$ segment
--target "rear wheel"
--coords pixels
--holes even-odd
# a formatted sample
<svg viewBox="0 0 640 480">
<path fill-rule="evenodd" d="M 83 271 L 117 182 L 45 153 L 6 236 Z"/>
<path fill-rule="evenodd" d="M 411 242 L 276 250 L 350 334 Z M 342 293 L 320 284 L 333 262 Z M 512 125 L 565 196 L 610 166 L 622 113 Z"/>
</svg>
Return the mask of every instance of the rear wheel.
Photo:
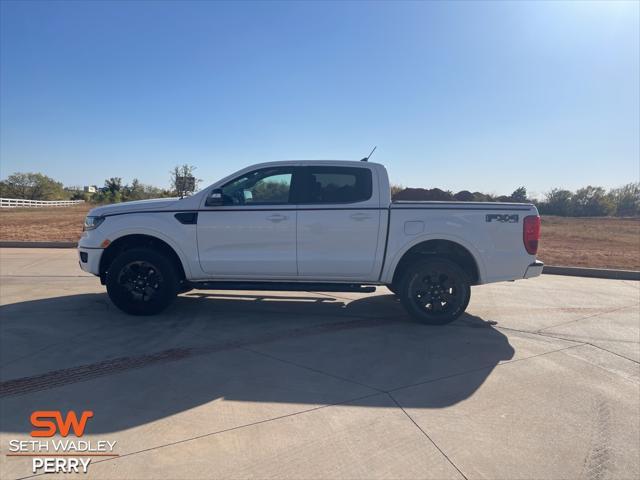
<svg viewBox="0 0 640 480">
<path fill-rule="evenodd" d="M 109 267 L 106 277 L 107 292 L 113 303 L 124 312 L 135 315 L 150 315 L 158 313 L 165 309 L 176 297 L 179 286 L 178 276 L 171 261 L 157 251 L 143 248 L 137 248 L 122 252 L 115 258 Z"/>
<path fill-rule="evenodd" d="M 402 278 L 399 295 L 406 310 L 415 318 L 423 323 L 438 325 L 449 323 L 456 319 L 465 311 L 470 299 L 470 281 L 468 275 L 455 263 L 445 259 L 438 259 L 437 258 L 422 261 L 407 269 Z"/>
</svg>

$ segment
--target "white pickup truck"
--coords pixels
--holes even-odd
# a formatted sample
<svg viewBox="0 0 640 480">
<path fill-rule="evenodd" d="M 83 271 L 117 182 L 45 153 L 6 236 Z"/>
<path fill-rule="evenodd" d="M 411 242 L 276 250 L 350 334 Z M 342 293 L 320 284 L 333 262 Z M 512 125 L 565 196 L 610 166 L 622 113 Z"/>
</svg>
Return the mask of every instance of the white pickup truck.
<svg viewBox="0 0 640 480">
<path fill-rule="evenodd" d="M 89 211 L 78 248 L 81 269 L 99 276 L 114 304 L 127 313 L 145 315 L 160 312 L 180 293 L 195 289 L 338 291 L 370 292 L 383 285 L 399 296 L 408 312 L 425 323 L 444 324 L 459 317 L 469 304 L 470 286 L 540 276 L 544 264 L 536 260 L 541 220 L 534 205 L 513 203 L 433 202 L 392 202 L 386 169 L 378 163 L 346 161 L 287 161 L 259 164 L 241 170 L 186 198 L 129 202 L 99 207 Z"/>
</svg>

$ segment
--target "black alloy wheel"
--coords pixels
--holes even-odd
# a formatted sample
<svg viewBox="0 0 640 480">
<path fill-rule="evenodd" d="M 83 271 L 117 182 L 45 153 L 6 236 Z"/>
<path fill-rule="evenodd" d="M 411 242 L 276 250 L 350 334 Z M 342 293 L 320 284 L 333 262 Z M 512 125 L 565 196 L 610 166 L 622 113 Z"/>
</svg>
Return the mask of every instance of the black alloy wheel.
<svg viewBox="0 0 640 480">
<path fill-rule="evenodd" d="M 107 290 L 110 298 L 116 306 L 127 313 L 135 315 L 150 315 L 161 312 L 171 303 L 178 293 L 179 287 L 178 275 L 174 266 L 162 253 L 155 250 L 143 248 L 135 248 L 121 252 L 114 260 L 107 270 L 106 280 Z"/>
<path fill-rule="evenodd" d="M 455 263 L 446 259 L 435 259 L 425 260 L 407 269 L 404 275 L 400 293 L 403 304 L 409 313 L 415 318 L 422 322 L 430 324 L 443 324 L 451 322 L 457 318 L 465 311 L 470 299 L 470 282 L 467 274 Z"/>
<path fill-rule="evenodd" d="M 161 285 L 164 281 L 163 277 L 156 266 L 147 261 L 141 260 L 130 261 L 119 272 L 117 280 L 118 284 L 128 292 L 132 300 L 142 302 L 151 302 L 156 295 L 157 297 Z"/>
</svg>

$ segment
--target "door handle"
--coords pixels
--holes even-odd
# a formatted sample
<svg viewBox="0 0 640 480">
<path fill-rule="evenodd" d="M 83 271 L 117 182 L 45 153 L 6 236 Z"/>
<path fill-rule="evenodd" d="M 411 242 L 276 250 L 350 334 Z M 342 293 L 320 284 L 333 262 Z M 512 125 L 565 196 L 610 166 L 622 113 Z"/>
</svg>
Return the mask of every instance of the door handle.
<svg viewBox="0 0 640 480">
<path fill-rule="evenodd" d="M 371 217 L 369 214 L 363 213 L 355 213 L 351 215 L 350 214 L 350 218 L 357 221 L 362 221 L 368 219 L 372 218 Z"/>
<path fill-rule="evenodd" d="M 266 218 L 270 221 L 276 223 L 283 221 L 288 219 L 288 216 L 279 214 L 275 214 L 268 217 Z"/>
</svg>

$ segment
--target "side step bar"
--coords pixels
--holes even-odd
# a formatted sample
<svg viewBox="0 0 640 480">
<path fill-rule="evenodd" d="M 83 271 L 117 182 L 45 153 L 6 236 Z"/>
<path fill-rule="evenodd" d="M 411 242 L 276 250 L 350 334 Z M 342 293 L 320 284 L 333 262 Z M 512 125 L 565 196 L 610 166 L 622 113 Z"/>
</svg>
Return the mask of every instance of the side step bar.
<svg viewBox="0 0 640 480">
<path fill-rule="evenodd" d="M 365 286 L 358 284 L 334 283 L 314 283 L 292 282 L 217 282 L 191 282 L 190 286 L 195 289 L 208 290 L 251 290 L 274 291 L 310 291 L 333 292 L 347 292 L 370 293 L 375 291 L 376 286 Z"/>
</svg>

